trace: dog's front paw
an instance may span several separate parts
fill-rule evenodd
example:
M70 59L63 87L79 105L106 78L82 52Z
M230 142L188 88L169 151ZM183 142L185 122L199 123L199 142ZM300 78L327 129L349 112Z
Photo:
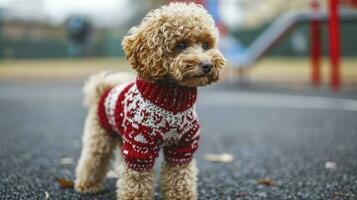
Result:
M98 182L92 183L94 182L87 182L78 180L76 181L75 182L74 189L78 192L84 194L96 194L100 192L101 192L102 188L102 184Z

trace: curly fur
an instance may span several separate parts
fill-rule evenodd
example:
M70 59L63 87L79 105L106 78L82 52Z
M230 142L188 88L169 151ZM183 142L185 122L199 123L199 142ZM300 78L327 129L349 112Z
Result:
M149 12L140 25L131 29L128 36L123 39L122 45L128 61L139 77L147 81L152 82L162 79L169 79L183 86L196 87L210 84L218 80L220 71L227 63L217 47L218 39L218 32L212 18L202 6L194 4L174 3ZM97 106L98 100L105 90L119 84L133 79L133 75L122 73L115 73L103 72L89 78L83 89L85 95L84 104L90 109L85 123L83 139L83 147L76 171L75 189L79 192L93 194L99 192L102 186L102 181L108 169L109 161L112 156L114 147L122 148L120 139L115 139L100 126L97 115ZM198 171L194 161L184 165L176 165L165 163L161 166L160 181L161 190L165 199L197 200L197 188L196 181ZM117 185L117 198L121 200L132 199L152 199L154 191L154 170L139 172L128 168L120 157L118 165L119 178ZM203 71L200 65L204 62L212 63L212 70L208 73ZM178 49L177 44L184 44L185 48Z
M105 71L100 73L92 75L86 82L83 88L84 97L83 104L88 107L97 103L100 97L106 89L110 88L118 84L121 84L135 79L135 77L133 74L129 73L119 72L121 73L114 73L109 71Z
M176 200L192 200L197 199L197 186L196 182L198 171L195 161L192 161L191 163L179 166L178 165L174 165L164 162L162 165L160 173L160 186L161 192L165 199Z
M154 192L154 179L155 175L154 170L139 172L126 167L124 164L123 166L119 168L120 173L119 174L119 178L117 182L117 195L118 199L123 200L134 200L132 199L148 200L152 199Z

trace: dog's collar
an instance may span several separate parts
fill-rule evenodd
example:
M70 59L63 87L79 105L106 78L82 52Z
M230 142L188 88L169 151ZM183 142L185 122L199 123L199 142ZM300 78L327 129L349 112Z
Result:
M197 88L193 87L189 87L181 86L175 83L168 83L164 81L159 81L152 83L146 81L138 77L136 80L136 85L141 95L147 100L164 109L175 113L182 112L193 106L196 100L197 94Z

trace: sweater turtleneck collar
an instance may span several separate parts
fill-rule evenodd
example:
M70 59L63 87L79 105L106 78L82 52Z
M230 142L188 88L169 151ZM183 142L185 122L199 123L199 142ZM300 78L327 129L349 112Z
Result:
M162 108L171 112L175 113L182 112L193 106L196 100L197 92L197 87L189 87L181 86L175 83L171 82L163 81L159 81L152 83L146 81L138 77L136 80L136 85L140 93L145 99Z

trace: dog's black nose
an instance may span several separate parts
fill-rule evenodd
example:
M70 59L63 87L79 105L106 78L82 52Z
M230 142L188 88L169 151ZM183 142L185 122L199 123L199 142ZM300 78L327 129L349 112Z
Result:
M207 74L211 72L213 66L210 62L206 61L202 62L199 64L199 66L203 72Z

